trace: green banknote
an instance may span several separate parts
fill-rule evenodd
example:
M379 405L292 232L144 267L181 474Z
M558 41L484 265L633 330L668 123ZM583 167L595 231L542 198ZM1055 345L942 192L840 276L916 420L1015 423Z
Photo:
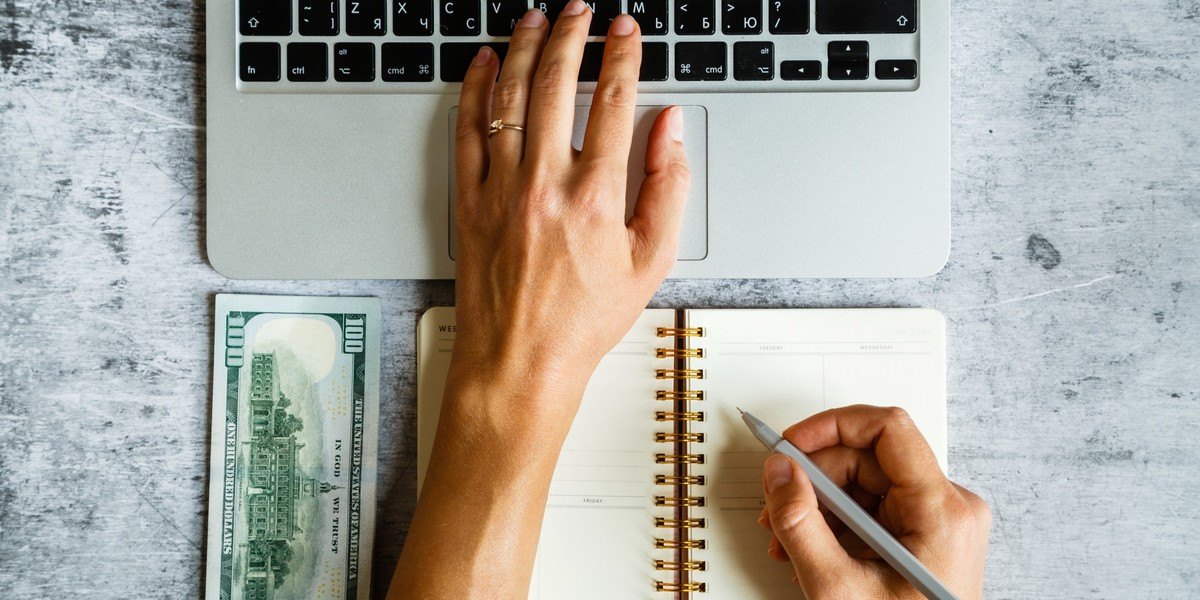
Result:
M368 599L374 525L379 396L380 306L378 298L217 295L215 315L214 369L206 587L206 597L235 600L279 598Z

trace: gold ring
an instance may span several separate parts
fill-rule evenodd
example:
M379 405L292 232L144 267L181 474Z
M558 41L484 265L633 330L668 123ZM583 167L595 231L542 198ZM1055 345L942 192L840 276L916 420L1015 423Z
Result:
M496 119L490 123L488 137L490 138L502 130L507 129L523 132L526 130L524 126L506 123L501 119Z

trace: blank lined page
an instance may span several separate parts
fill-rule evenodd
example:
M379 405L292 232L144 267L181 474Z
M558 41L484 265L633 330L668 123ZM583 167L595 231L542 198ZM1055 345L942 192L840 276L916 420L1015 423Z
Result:
M654 508L654 476L656 472L654 432L662 427L654 421L655 392L663 383L654 379L654 368L665 366L662 359L655 359L655 348L662 345L655 329L674 326L674 311L667 309L646 310L626 337L603 359L585 391L581 407L568 436L552 480L529 598L560 599L662 598L666 595L654 593L653 581L665 574L653 570L654 558L671 558L665 551L654 551L654 516L670 516L670 509ZM418 482L422 481L428 465L455 334L453 308L434 308L425 314L418 327Z
M708 583L706 598L795 599L799 594L790 564L775 562L766 555L770 535L755 522L763 505L762 464L768 454L743 424L735 406L751 412L779 431L823 409L855 404L896 405L906 409L928 439L944 469L946 452L945 338L943 317L935 311L924 309L862 309L790 310L689 310L689 325L704 327L704 337L692 339L692 346L704 348L704 357L693 361L694 367L704 369L705 377L692 386L705 391L705 399L695 404L706 413L706 420L692 429L706 433L706 442L696 447L706 454L706 462L692 471L706 476L706 506L696 512L707 520L708 549L695 553L708 569L695 579Z

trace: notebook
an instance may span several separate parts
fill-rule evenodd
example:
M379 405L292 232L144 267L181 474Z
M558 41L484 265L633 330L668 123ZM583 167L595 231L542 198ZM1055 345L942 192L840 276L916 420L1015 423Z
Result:
M862 403L905 407L946 469L945 329L942 314L930 309L799 309L725 310L647 309L623 339L602 360L589 383L553 475L530 590L530 599L694 598L797 599L791 566L773 561L765 554L770 535L755 523L763 505L761 469L767 453L742 424L735 406L751 412L779 431L823 409ZM425 313L418 326L418 487L426 472L456 330L453 308L434 308Z

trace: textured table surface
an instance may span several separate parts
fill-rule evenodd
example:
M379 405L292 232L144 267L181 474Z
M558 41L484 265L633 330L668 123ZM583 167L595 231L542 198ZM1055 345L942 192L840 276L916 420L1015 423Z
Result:
M661 289L653 304L722 307L927 306L943 310L949 321L950 462L953 477L984 495L995 511L986 587L992 598L1179 598L1200 596L1200 444L1200 62L1200 0L1057 1L958 0L953 8L953 254L942 273L925 280L817 281L671 281ZM427 307L454 302L450 282L251 282L226 280L207 266L204 251L203 7L180 2L0 0L0 590L3 597L186 598L202 594L213 294L220 292L377 295L383 298L385 323L376 591L383 590L405 536L415 499L414 322Z

